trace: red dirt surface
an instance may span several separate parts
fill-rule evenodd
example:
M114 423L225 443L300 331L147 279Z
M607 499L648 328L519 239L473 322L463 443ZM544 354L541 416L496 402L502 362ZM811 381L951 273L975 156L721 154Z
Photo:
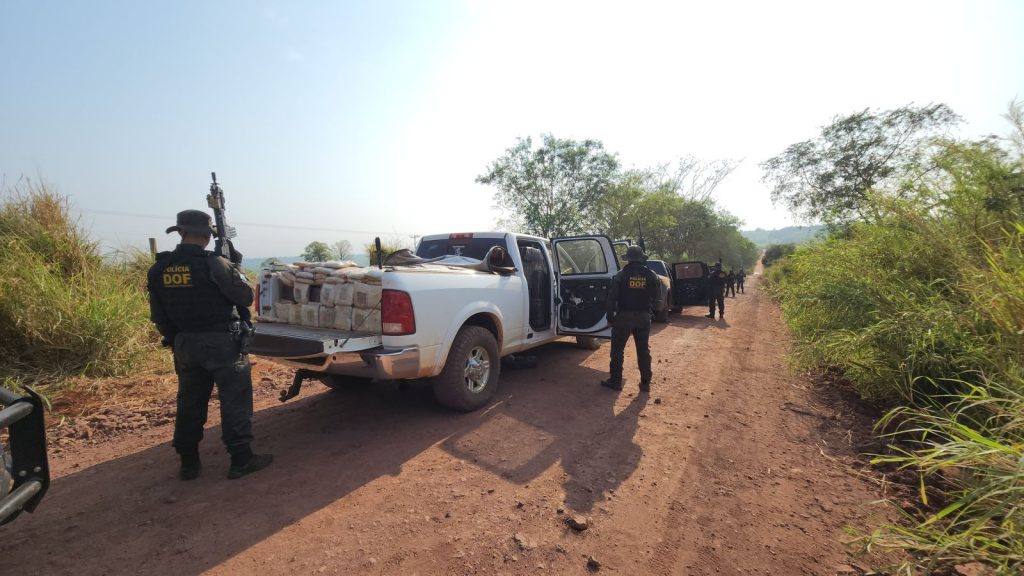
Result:
M872 417L829 390L787 370L788 334L778 311L751 276L745 293L726 299L726 321L708 320L700 307L687 308L651 333L655 378L651 395L638 395L634 353L627 347L626 388L620 395L597 385L607 373L609 346L590 352L563 341L539 349L537 368L504 371L496 402L475 414L456 414L438 407L424 383L403 391L391 384L336 392L315 383L286 405L276 402L276 391L290 384L290 372L263 360L257 367L256 450L275 454L273 466L236 482L226 480L228 459L219 441L215 404L202 451L204 470L197 482L178 481L176 456L169 444L174 398L64 424L56 432L52 488L36 512L0 529L0 559L23 574L498 574L807 575L858 574L871 562L849 556L844 527L866 527L886 518L879 484L863 473L862 451L876 449L866 432Z

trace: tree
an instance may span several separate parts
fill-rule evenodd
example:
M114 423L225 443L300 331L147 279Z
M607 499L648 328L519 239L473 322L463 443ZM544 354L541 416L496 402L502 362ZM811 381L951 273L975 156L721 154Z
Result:
M906 106L893 110L874 112L869 109L844 117L836 117L830 125L824 127L817 138L791 145L781 154L762 163L763 180L770 185L773 202L783 202L796 215L809 220L821 220L831 224L842 224L851 220L872 220L868 198L869 192L877 188L892 187L919 167L933 138L959 121L959 117L943 103L920 107Z
M312 262L323 262L331 259L332 252L330 247L326 243L319 241L313 241L305 247L302 256L304 260Z
M619 166L615 155L606 152L602 143L595 140L576 141L556 138L549 134L543 134L540 148L534 148L532 138L522 138L489 166L484 174L477 177L476 182L496 186L495 201L499 208L512 216L506 222L521 223L523 231L545 237L571 235L593 230L595 210L601 199L609 190Z
M731 174L740 163L731 159L703 160L691 155L679 159L674 171L670 172L668 165L660 166L651 173L651 177L658 181L657 188L668 191L686 199L699 202L709 200L715 190L727 176Z
M762 258L762 262L765 266L769 266L784 257L794 253L796 249L795 244L774 244L767 247Z
M351 244L346 240L339 240L332 244L331 247L334 256L339 260L351 260L353 253Z

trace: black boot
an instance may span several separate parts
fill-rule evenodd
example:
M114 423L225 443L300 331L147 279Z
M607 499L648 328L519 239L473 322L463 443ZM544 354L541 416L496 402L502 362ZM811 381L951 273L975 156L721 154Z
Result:
M600 385L607 388L617 391L621 391L623 387L621 381L617 381L610 378L600 382Z
M198 478L201 470L201 463L198 451L194 452L189 452L180 454L181 464L179 477L183 481L190 481Z
M273 459L272 454L254 454L248 449L241 453L232 454L232 461L228 475L228 479L237 479L262 469L269 465Z

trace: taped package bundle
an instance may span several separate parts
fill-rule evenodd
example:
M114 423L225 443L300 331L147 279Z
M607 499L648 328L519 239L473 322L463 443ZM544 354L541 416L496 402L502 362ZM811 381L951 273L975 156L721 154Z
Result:
M300 303L304 304L310 302L310 294L311 284L298 278L297 278L293 288L293 299L296 303Z
M333 328L340 330L348 331L352 329L352 308L349 306L337 306L333 309L335 314Z
M273 304L273 314L277 322L289 323L290 321L293 304L292 302L282 300Z
M335 307L321 304L319 308L319 313L318 327L329 328L334 327L337 310Z
M379 308L382 289L380 285L376 285L360 282L354 284L353 304L354 308L369 309Z
M352 308L352 330L360 332L381 332L381 316L379 308L371 310L358 308Z
M308 303L301 305L301 325L309 327L319 327L319 317L320 303Z
M294 325L302 325L302 310L303 304L299 303L293 303L289 309L289 314L288 318L287 323Z
M335 305L341 307L351 307L353 303L354 284L350 283L334 284L335 300Z
M326 283L320 288L319 301L323 307L334 307L336 303L336 292L338 284ZM323 325L322 321L320 325Z

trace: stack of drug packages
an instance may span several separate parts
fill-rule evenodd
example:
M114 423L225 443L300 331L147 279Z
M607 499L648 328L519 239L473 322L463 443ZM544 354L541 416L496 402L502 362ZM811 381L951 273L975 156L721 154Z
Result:
M271 315L260 315L258 321L282 323L312 327L371 333L381 333L381 285L382 271L376 268L363 268L351 261L301 262L290 264L274 263L262 272L263 278L271 284L261 293L261 298L269 295L273 300ZM267 279L268 270L271 277Z

